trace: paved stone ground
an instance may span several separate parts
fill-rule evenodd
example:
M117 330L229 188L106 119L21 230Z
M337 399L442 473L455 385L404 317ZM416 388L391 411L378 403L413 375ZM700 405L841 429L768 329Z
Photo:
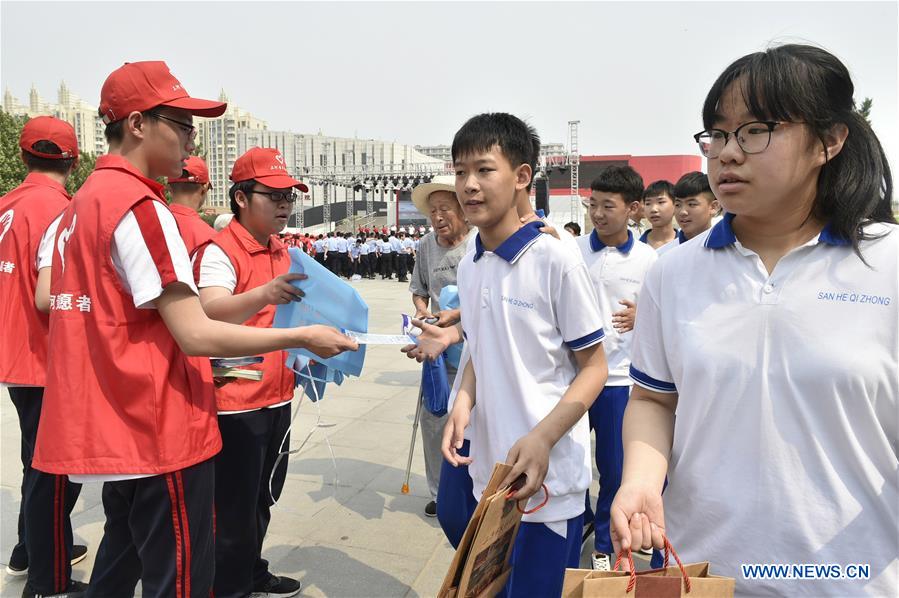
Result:
M328 388L324 400L317 404L303 399L293 427L291 449L299 448L307 434L313 433L299 454L291 456L285 488L273 516L262 555L270 561L273 573L291 575L303 582L303 596L368 597L435 596L454 554L435 519L424 517L423 509L429 498L419 437L416 442L409 495L401 493L414 416L420 365L402 355L396 347L369 347L362 376ZM0 566L4 567L16 538L16 518L19 506L21 474L18 421L5 389L0 397L0 447L2 480L0 484ZM370 306L370 332L398 333L400 313L412 311L407 285L394 281L366 280L353 283ZM76 541L90 546L87 559L74 567L73 578L88 581L104 522L99 485L85 485L72 515ZM20 596L24 580L0 572L0 596ZM584 551L582 566L589 562L589 550Z

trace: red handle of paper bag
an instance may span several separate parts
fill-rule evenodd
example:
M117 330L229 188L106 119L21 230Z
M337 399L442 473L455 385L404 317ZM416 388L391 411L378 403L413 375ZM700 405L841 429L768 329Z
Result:
M627 549L628 550L621 550L618 554L615 562L612 571L617 571L621 564L622 556L626 556L630 569L630 578L626 589L626 593L630 593L634 589L636 582L636 571L631 550Z
M667 569L669 565L669 553L674 556L674 558L681 572L684 582L685 590L686 594L691 592L691 583L680 558L671 544L667 536L663 535L664 547L664 562L663 566Z
M664 568L668 569L669 563L669 554L673 555L683 578L685 590L686 593L690 593L692 588L689 577L679 557L667 537L663 535L664 547ZM619 569L623 556L626 556L630 569L630 579L625 593L629 593L634 589L636 582L636 572L631 551L632 550L628 549L619 552L612 570L615 571Z
M530 510L525 510L520 507L520 500L516 501L516 509L522 514L527 515L532 514L536 512L542 508L548 503L549 497L548 490L545 484L540 484L544 494L544 500L537 506ZM511 499L514 491L510 491L505 498Z

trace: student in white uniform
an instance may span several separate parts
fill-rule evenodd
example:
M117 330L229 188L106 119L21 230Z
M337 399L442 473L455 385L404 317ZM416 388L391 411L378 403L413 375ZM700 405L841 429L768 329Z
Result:
M387 236L383 235L379 244L380 256L380 267L381 279L392 279L393 274L394 262L395 256L393 252L393 245Z
M714 217L718 215L720 208L719 203L711 189L707 174L698 171L685 173L674 186L674 213L679 229L674 239L656 250L660 256L712 227Z
M666 180L658 180L648 185L643 194L643 209L652 226L640 235L639 240L657 250L675 238L676 232L673 226L674 206L673 184Z
M587 531L594 526L594 550L591 562L595 570L610 570L615 560L610 532L610 508L621 479L623 461L622 424L632 382L629 377L630 350L636 303L647 271L657 259L657 253L648 245L637 241L627 225L642 198L643 179L631 166L612 166L605 169L591 182L591 198L584 203L594 228L591 233L577 238L577 243L597 294L606 337L604 343L609 369L608 381L589 410L589 422L596 439L595 460L599 476L599 492L595 512L587 497Z
M456 175L456 193L468 221L479 227L475 251L465 255L457 271L463 324L470 353L441 444L445 458L453 465L468 464L474 490L467 496L469 515L480 497L497 460L513 466L505 484L525 474L524 486L512 495L514 499L531 499L517 536L511 559L512 572L502 594L508 596L559 596L565 567L577 566L580 551L585 492L590 483L589 432L586 413L607 379L607 366L602 346L603 330L596 296L583 262L560 242L540 232L543 222L520 223L516 204L519 195L530 183L540 141L533 129L511 114L481 114L467 121L454 138L452 150ZM456 452L463 447L463 432L471 424L470 458ZM548 494L548 502L537 510Z
M710 560L712 573L736 578L737 595L899 596L899 457L899 284L899 230L891 213L892 179L880 142L853 103L854 88L847 68L829 52L806 45L785 45L743 57L727 67L710 89L703 108L703 131L694 136L707 159L710 184L727 215L719 224L660 259L648 274L638 305L631 373L636 383L624 421L625 464L622 484L612 506L613 538L620 547L662 547L664 530L684 562ZM769 564L863 564L870 569L862 578L823 579L758 577L746 566ZM661 496L666 473L670 482Z
M340 237L334 231L328 233L325 246L325 262L328 269L333 273L338 276L340 275L339 243Z

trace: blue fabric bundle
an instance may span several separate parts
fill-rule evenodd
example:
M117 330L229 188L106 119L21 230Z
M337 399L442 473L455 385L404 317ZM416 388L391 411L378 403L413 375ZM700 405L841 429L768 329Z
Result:
M273 325L278 328L298 327L318 324L360 332L368 332L368 307L356 290L297 248L288 248L291 259L290 273L302 273L307 275L308 279L292 282L296 287L302 289L305 294L301 301L278 306ZM297 383L304 386L309 397L315 400L315 394L310 385L315 384L319 399L323 395L325 382L341 383L345 375L360 376L364 364L365 346L360 344L359 350L354 352L348 351L330 358L322 358L303 348L288 349L287 367L299 373Z

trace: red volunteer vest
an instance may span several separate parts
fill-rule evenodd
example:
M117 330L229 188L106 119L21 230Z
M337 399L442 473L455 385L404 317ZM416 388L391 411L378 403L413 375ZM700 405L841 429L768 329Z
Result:
M37 279L36 258L41 239L48 226L66 207L71 199L62 185L45 175L31 172L21 184L0 199L0 328L0 383L45 387L46 379L48 316L36 309L34 297Z
M162 202L162 186L146 178L122 156L109 155L98 158L95 171L89 176L64 213L57 234L52 267L48 376L33 462L35 468L53 474L161 474L185 468L213 457L221 449L209 362L190 363L155 309L136 309L131 295L124 291L110 256L113 234L122 217L137 203L147 198ZM176 279L168 251L154 251L163 287ZM161 230L144 232L148 244L164 242Z
M188 207L178 204L169 204L169 208L174 216L190 256L201 245L207 243L215 234L215 230L204 221L200 217L196 211Z
M287 273L290 267L290 258L286 247L274 236L270 236L269 247L262 247L237 220L233 219L227 227L214 236L212 242L219 246L230 260L236 272L237 282L233 294L240 294L267 283L277 276ZM258 365L248 366L244 369L260 369L264 372L261 382L239 379L214 390L218 411L234 411L260 408L291 400L294 392L294 375L285 365L287 355L283 350L264 354L264 361ZM276 309L276 305L268 305L246 321L244 325L263 328L268 328L272 326ZM194 262L196 276L205 250L205 245L199 251Z

